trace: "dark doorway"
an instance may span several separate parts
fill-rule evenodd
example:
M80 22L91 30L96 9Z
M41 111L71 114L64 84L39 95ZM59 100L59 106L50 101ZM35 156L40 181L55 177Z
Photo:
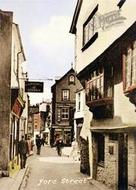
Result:
M118 179L118 190L128 190L128 135L126 134L119 134L118 138L119 146L119 150L118 155L119 153L118 171L119 169L118 174L119 174Z

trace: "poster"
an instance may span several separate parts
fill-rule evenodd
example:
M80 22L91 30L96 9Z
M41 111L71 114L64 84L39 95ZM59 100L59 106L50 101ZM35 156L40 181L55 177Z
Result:
M136 114L135 110L136 102L136 18L135 14L136 2L133 0L92 0L58 0L0 0L0 118L1 123L0 130L0 190L40 190L71 189L75 190L81 188L85 190L96 189L132 190L136 189L136 173L135 169L136 163Z

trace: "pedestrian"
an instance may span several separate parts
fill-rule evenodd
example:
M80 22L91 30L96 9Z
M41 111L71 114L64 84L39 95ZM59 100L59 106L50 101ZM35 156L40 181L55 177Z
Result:
M62 139L58 137L57 139L56 137L55 145L57 150L58 156L61 156L62 154L63 140Z
M38 134L36 137L36 142L37 150L37 154L40 155L42 142L40 136Z
M20 167L21 169L25 168L27 157L27 155L29 152L27 140L26 142L23 135L22 138L19 142L18 147L18 151L20 155Z
M45 139L43 137L41 140L42 145L44 146L45 142Z

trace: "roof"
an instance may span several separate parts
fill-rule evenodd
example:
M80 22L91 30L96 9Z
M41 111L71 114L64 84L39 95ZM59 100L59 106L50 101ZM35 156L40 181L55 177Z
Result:
M76 26L78 18L80 11L83 0L78 0L77 3L74 14L71 25L70 30L69 32L73 34L77 33L76 32Z
M88 74L90 70L94 69L94 67L100 63L104 56L106 56L109 51L110 50L111 50L119 45L121 41L125 44L126 40L128 40L129 38L132 39L132 38L136 39L136 22L134 22L124 33L111 44L108 48L93 61L82 70L77 74L77 78L81 79L84 78L85 75L87 78L87 72ZM128 39L127 38L128 36Z
M56 80L56 82L51 88L52 91L54 87L61 81L69 74L72 72L76 73L74 72L76 71L72 68L58 80Z

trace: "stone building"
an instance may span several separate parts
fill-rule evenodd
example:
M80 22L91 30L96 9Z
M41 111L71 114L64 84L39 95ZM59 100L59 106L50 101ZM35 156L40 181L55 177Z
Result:
M91 177L101 182L114 189L126 190L131 186L136 186L136 172L135 168L136 164L136 124L135 119L136 115L135 111L136 99L135 100L136 92L136 77L135 73L136 61L135 57L136 53L136 18L135 14L136 2L130 0L126 1L122 0L118 1L97 0L89 1L78 0L71 26L70 32L75 35L75 69L77 73L77 76L81 83L85 92L85 104L87 105L92 116L91 123L84 115L80 136L85 140L88 135L88 141L90 172Z
M24 82L27 77L23 69L23 64L25 60L25 57L23 48L20 34L18 25L12 22L13 12L0 11L0 28L1 32L0 39L0 85L1 90L0 95L0 118L1 122L0 139L0 145L1 143L0 152L0 170L2 176L8 176L10 172L14 171L15 167L19 167L18 142L20 138L22 130L20 129L24 129L23 136L27 133L28 106L28 96L24 90Z
M53 145L56 137L58 135L62 137L65 145L71 145L74 135L74 121L75 101L75 93L78 88L79 88L79 84L80 84L75 75L75 71L72 69L70 69L67 73L58 80L56 80L55 84L51 87L52 95L52 118L51 137L51 145Z

